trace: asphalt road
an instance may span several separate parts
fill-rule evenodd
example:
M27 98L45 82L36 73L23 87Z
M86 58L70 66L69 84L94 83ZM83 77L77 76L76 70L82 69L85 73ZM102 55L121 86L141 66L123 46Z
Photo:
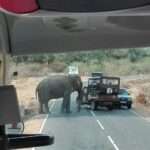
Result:
M83 108L80 112L76 112L76 106L74 102L75 97L72 97L72 107L71 105L72 113L70 114L61 114L60 109L61 101L57 101L50 103L51 107L51 114L49 114L47 121L46 121L42 132L51 135L55 135L55 143L51 146L44 147L40 148L36 148L36 150L150 150L150 123L139 116L135 114L134 110L128 110L126 109L109 111L104 109L100 109L99 111L94 111L94 112L87 108Z

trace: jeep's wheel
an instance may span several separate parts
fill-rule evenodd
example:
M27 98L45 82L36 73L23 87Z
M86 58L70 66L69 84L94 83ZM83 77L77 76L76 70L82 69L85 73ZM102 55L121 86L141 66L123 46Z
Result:
M96 110L97 106L95 101L92 101L91 104L91 110Z
M128 104L127 105L128 109L131 109L132 108L132 104L130 103Z
M117 107L119 109L121 109L121 104L118 104Z
M109 105L111 106L107 106L108 110L111 110L109 111L113 110L113 105Z

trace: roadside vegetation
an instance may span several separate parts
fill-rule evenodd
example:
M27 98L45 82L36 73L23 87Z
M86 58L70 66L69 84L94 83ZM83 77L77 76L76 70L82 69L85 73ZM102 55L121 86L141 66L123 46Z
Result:
M81 76L88 76L92 72L102 72L110 76L121 76L121 86L126 88L130 91L133 96L135 100L134 102L139 102L147 106L150 106L150 96L149 92L150 88L150 75L149 77L150 71L150 48L141 48L139 49L130 49L108 50L104 50L98 51L98 50L86 52L67 53L55 54L33 55L13 57L11 69L11 72L18 72L18 77L12 77L12 84L14 84L17 89L18 96L20 105L25 114L37 114L38 110L38 102L35 97L35 89L37 84L46 76L52 73L64 73L68 72L68 65L76 65L79 67L79 71Z
M150 63L150 48L141 48L137 49L133 48L132 49L106 50L98 51L98 50L86 52L80 52L55 54L33 55L13 57L13 61L15 65L15 66L20 67L21 73L22 74L34 76L35 75L45 75L48 73L54 72L58 73L63 72L68 72L68 66L71 65L76 65L80 68L79 69L81 75L87 75L91 73L91 72L100 71L110 75L117 75L122 76L140 74L149 74L150 72L149 61ZM28 66L28 69L23 70L22 68L26 67L24 65ZM29 70L27 73L25 71ZM41 70L40 72L37 70Z

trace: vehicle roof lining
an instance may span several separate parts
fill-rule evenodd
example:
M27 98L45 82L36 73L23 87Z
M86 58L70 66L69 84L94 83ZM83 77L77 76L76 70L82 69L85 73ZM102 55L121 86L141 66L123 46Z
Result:
M129 9L120 11L103 12L91 13L74 13L58 12L41 10L31 13L25 15L15 14L4 12L6 14L9 25L11 45L11 55L19 55L47 53L56 53L78 51L88 51L100 49L104 49L142 47L146 47L150 46L149 40L150 36L150 18L150 6L133 9ZM63 28L63 23L71 20L75 20L75 24L83 30L76 30L71 31L67 28ZM87 22L91 21L89 28L87 28Z

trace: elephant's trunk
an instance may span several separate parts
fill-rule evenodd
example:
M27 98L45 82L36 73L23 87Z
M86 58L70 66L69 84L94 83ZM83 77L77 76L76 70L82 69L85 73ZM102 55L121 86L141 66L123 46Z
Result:
M79 91L78 89L78 94L77 101L82 101L83 93L82 89L80 89Z

